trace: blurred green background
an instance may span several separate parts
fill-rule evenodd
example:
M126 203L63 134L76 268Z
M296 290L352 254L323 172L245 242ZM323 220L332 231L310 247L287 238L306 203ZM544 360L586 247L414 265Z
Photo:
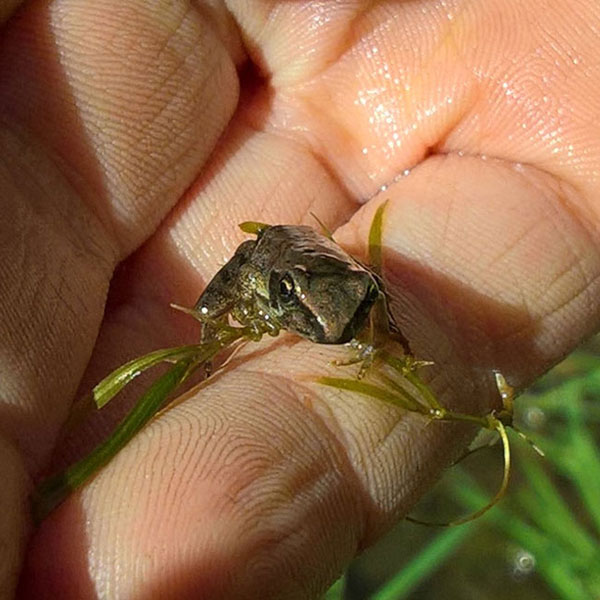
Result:
M577 350L517 399L515 406L515 425L544 451L546 457L540 457L530 445L513 432L510 436L513 461L509 490L500 503L476 521L450 528L431 528L403 521L374 547L355 560L345 575L326 595L327 600L473 599L482 600L600 600L600 400L600 337L596 337ZM502 447L497 444L475 453L447 472L441 482L421 502L413 514L426 521L451 521L484 505L496 492L502 476Z

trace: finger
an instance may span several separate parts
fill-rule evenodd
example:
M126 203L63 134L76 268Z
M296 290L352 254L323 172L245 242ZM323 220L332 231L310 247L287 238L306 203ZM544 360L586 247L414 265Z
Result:
M512 0L457 3L442 6L412 3L364 5L360 0L308 8L302 3L264 3L261 10L246 10L244 4L231 4L247 41L248 51L262 73L270 74L277 92L270 97L269 126L292 131L315 152L355 198L370 198L402 172L413 167L430 154L454 152L490 156L535 166L579 188L585 203L580 209L598 212L598 202L590 203L597 195L599 148L596 89L600 75L596 66L598 3L587 0L576 6L554 1L524 3Z
M90 354L102 314L105 295L116 262L145 239L192 180L228 121L236 101L237 83L232 59L226 49L236 42L222 43L209 26L219 24L218 12L200 17L181 2L152 6L145 3L110 3L32 2L18 11L4 28L0 45L0 111L3 117L0 132L0 197L2 201L0 232L0 282L2 373L0 391L0 431L4 450L0 455L0 474L6 488L2 504L4 518L0 523L0 537L6 541L0 552L0 588L9 595L14 583L26 530L28 471L37 471L46 458L75 391ZM229 27L216 27L225 35Z
M227 595L233 594L217 573L204 579L196 574L208 572L204 557L220 556L224 570L238 571L245 586L250 554L265 561L274 574L282 572L260 529L244 537L249 520L263 521L262 511L274 510L294 530L316 503L324 512L310 517L316 529L306 532L324 555L331 552L330 539L340 548L334 521L328 522L330 511L339 510L345 515L344 529L353 534L342 543L341 562L379 532L426 487L462 439L457 432L404 417L371 402L314 391L305 381L316 376L331 358L320 347L279 345L275 353L239 365L236 373L210 386L178 417L178 411L131 456L106 472L113 480L90 489L98 524L122 494L123 478L135 468L141 480L131 489L148 499L150 514L143 516L126 513L115 527L138 545L116 550L129 558L132 571L150 548L164 545L163 533L143 537L127 523L161 518L162 526L196 557L193 573L180 573L181 556L176 552L162 563L184 591L197 586ZM589 308L582 286L595 283L580 278L581 273L600 268L586 231L562 209L552 180L546 175L518 170L497 162L463 157L434 158L384 193L393 200L386 216L386 270L393 292L405 300L399 315L412 340L419 340L418 354L435 360L440 370L433 384L446 405L469 412L481 412L498 400L493 389L492 368L499 368L521 385L570 348L570 336L549 345L547 332L569 331L569 323L580 322L579 336L595 326L598 317ZM308 479L332 479L331 506L308 494L305 504L276 507L269 496L249 514L233 515L219 505L245 477L246 453L255 453L267 472L265 476L274 489L289 489ZM207 542L220 537L204 519L191 531L188 523L193 514L207 514L231 528L241 554L233 553L225 534L221 544ZM267 467L283 446L291 448L280 469L293 480L281 479ZM114 534L102 530L94 540L110 556ZM556 235L556 230L563 232L564 248L540 253ZM292 563L305 564L312 545L294 549ZM354 469L350 474L338 462L338 454L326 448L341 449ZM366 502L357 513L346 495L357 492ZM327 420L327 427L322 431L305 410ZM316 531L333 525L332 538L319 539ZM257 477L251 496L259 496L266 481ZM264 576L260 581L271 589L279 583ZM148 592L161 593L160 584L153 580ZM353 488L344 490L341 481L350 476ZM574 260L578 256L586 263L580 268ZM241 501L236 494L231 513ZM250 588L259 598L263 588ZM221 460L233 464L227 471ZM303 490L294 488L294 498Z
M237 80L231 57L213 31L211 21L189 10L185 2L151 6L144 2L130 3L123 10L109 2L90 4L59 2L49 4L31 3L12 19L3 35L0 62L2 81L0 104L3 116L2 153L3 213L13 217L2 222L2 259L3 351L7 359L3 380L2 425L4 433L21 448L31 466L47 453L72 398L96 336L109 279L117 261L142 242L166 214L201 167L233 111L237 94Z
M486 381L494 369L503 372L517 389L527 385L571 351L581 340L597 331L600 324L600 304L598 300L600 270L597 225L572 208L585 202L576 192L543 171L502 161L455 155L432 157L380 194L380 198L393 198L384 226L388 242L384 264L393 309L419 357L434 360L445 378L467 382ZM340 240L364 238L375 207L369 205L348 230L338 233Z

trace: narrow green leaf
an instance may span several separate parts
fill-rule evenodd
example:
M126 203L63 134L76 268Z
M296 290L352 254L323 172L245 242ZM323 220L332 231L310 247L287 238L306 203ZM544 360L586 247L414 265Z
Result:
M310 214L315 220L318 224L320 227L322 231L321 233L330 240L335 242L333 235L331 231L325 224L315 213L311 212L310 213Z
M424 414L429 414L430 409L421 402L419 398L411 395L408 391L392 378L380 372L378 376L389 388L401 396L405 399L407 408L412 411Z
M577 557L574 561L572 553L567 552L558 544L534 527L524 522L517 514L497 506L482 518L492 522L508 536L535 556L537 570L557 596L555 597L567 600L590 597L586 590L587 583L583 581L577 567L579 562ZM453 496L459 500L465 507L473 509L485 500L485 494L477 484L462 469L457 469L454 475L454 484L451 489Z
M439 568L443 563L464 541L475 529L476 523L470 523L459 527L445 530L441 533L424 549L416 556L395 576L370 597L370 600L400 600L404 598L408 598L410 593L423 581Z
M530 457L529 453L522 453L520 464L527 478L528 486L517 495L519 502L526 510L531 520L537 524L547 534L555 538L558 543L590 559L598 552L598 545L578 522L557 489L542 468Z
M110 461L157 412L170 394L190 373L197 364L189 361L180 361L152 384L125 418L117 427L111 436L94 449L88 456L69 467L64 471L42 482L33 495L33 510L35 521L40 522L74 490L80 487L102 467Z
M157 350L132 360L114 370L94 387L92 392L97 408L102 408L127 385L134 379L146 370L162 362L166 361L175 362L198 353L200 349L200 345L191 345Z
M379 205L372 220L368 238L368 246L369 264L375 273L381 274L383 265L382 246L383 215L389 200L386 200Z
M586 386L579 386L579 397L563 398L559 414L566 419L566 423L562 430L562 435L544 441L544 448L548 458L562 474L569 478L578 491L581 499L589 513L596 528L596 532L600 532L600 504L598 500L600 496L600 454L595 440L586 424L582 410L581 396ZM576 388L571 386L571 391L575 393ZM544 395L553 396L553 392Z
M346 579L345 573L330 587L323 598L323 600L343 600L344 596L344 591Z
M327 386L358 393L387 402L397 405L407 410L416 411L420 411L414 400L412 403L406 401L405 397L394 394L392 390L355 379L346 378L324 377L319 377L317 382Z

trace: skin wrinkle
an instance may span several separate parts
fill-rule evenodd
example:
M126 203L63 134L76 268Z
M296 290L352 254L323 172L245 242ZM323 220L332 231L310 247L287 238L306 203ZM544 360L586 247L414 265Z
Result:
M528 186L532 186L542 194L547 195L549 190L556 195L558 204L575 224L584 232L589 239L589 246L593 248L600 244L600 227L596 227L592 224L593 216L587 209L587 205L591 200L585 198L585 194L575 185L548 171L533 164L512 162L513 167L518 164L528 169L518 172L524 175L523 180ZM540 185L542 179L533 176L538 174L551 180L544 186ZM578 196L584 204L572 201L573 196ZM557 207L554 212L558 213Z
M280 398L283 393L289 400L306 410L307 403L304 396L311 396L315 394L314 390L309 387L287 377L270 372L268 374L261 370L251 369L244 365L243 372L246 376L258 375L261 379L268 377L269 388L272 390L271 396L273 392L277 392ZM338 448L338 452L342 452L348 462L350 459L343 444L341 444L337 436L328 423L325 422L320 413L317 411L311 413L311 418L316 419L328 434L328 439ZM356 475L354 471L350 470L344 474L344 479L355 479ZM289 460L289 455L280 453L280 460ZM219 461L225 465L228 461ZM248 482L249 486L253 485L253 482ZM355 481L359 485L358 480ZM242 493L241 489L238 493Z
M189 55L179 57L179 60L165 76L164 84L176 78L174 76L184 69L192 55L194 48L189 48ZM153 114L149 120L152 122L160 122L161 117L169 110L172 109L171 105L163 102L159 104L157 112ZM215 71L220 65L217 64L206 74L197 87L201 88L205 86L207 81L215 78ZM146 146L151 144L143 144L143 143L150 131L140 127L139 132L142 136L134 145L138 145ZM169 146L178 147L177 139L169 140ZM186 153L188 149L184 146L179 152L178 158ZM151 100L153 95L158 95L160 88L156 88L148 99ZM199 32L195 35L198 42L202 37ZM179 134L181 136L186 133L183 129ZM169 129L165 124L165 130ZM191 138L188 144L192 144Z
M269 555L280 556L290 553L283 553L286 547L294 546L294 539L299 537L301 541L309 539L303 530L294 526L290 528L284 528L284 524L277 522L277 527L273 529L271 527L268 536L269 540L267 546ZM247 570L255 576L256 575L257 567L253 565L251 560ZM320 562L319 556L314 553L318 546L313 549L313 554L312 560L318 564ZM291 576L293 576L294 567L293 562L288 559L284 562L291 565L289 571ZM295 502L302 499L302 494L298 493L291 501ZM269 562L264 560L260 562L268 568ZM265 553L263 552L257 556L260 557ZM300 585L303 582L299 581Z
M519 290L520 299L519 308L524 311L524 317L520 329L509 335L519 335L528 331L534 330L537 326L538 322L542 320L543 315L536 316L537 310L532 305L533 300L528 300L529 294L518 277L514 281L515 286L513 289ZM516 239L511 240L511 245L506 247L499 255L488 262L498 263L504 258L509 258L511 253L515 253L520 243L527 240L527 236L539 227L545 226L546 220L542 221L535 221L530 224L525 231L521 231ZM529 321L532 325L525 325L523 321Z
M161 449L169 444L160 443L163 439L169 442L175 441L171 435L167 436L163 436L163 428L159 426L157 433L156 443L153 444L153 436L151 433L146 440L145 446L137 450L139 456L144 459L151 458L148 462L150 466L149 471L139 471L137 475L140 481L145 481L149 478L160 481L160 485L150 489L150 493L146 494L138 494L141 498L143 504L138 504L139 508L139 514L146 515L150 515L148 521L144 523L140 522L139 528L153 530L160 527L161 515L152 511L152 507L164 490L167 494L172 489L172 484L175 478L175 469L167 470L164 465L162 469L157 470L156 465L161 466L160 459ZM173 503L169 507L172 519L177 513L173 513ZM182 431L178 428L177 433L179 440L182 436ZM185 467L185 463L178 463L178 468ZM155 523L158 519L159 523Z
M237 506L239 506L241 509L241 506L244 506L246 510L248 510L252 507L248 507L248 503L246 502L245 502L241 504L238 501ZM243 468L239 466L239 463L238 466L238 468ZM238 461L235 462L238 463L240 462ZM253 484L256 485L256 484L257 483ZM239 491L238 493L240 493Z
M573 268L576 268L581 275L581 289L574 292L572 298L567 299L557 306L554 309L550 314L555 314L566 307L570 303L575 302L582 294L586 293L590 299L588 305L592 308L593 304L591 299L592 297L590 289L593 283L600 278L600 273L592 275L584 270L584 262L569 236L561 236L561 231L555 226L557 234L569 248L571 254L574 258ZM569 206L565 201L561 202L563 196L559 196L558 199L563 210L574 223L578 230L582 229L585 234L590 236L590 229L586 227L587 223L583 222L578 218L578 214L569 210ZM557 284L562 274L556 274L554 284ZM597 246L592 240L588 247L597 248ZM600 264L600 253L596 252L596 259ZM556 218L553 222L557 222ZM589 313L593 313L592 309Z
M175 168L170 170L164 169L145 169L153 174L153 178L148 179L143 177L144 185L136 190L132 186L132 182L136 183L139 187L140 179L137 175L136 171L131 171L131 176L123 178L126 173L123 169L123 160L115 162L109 162L105 164L119 180L127 182L127 186L133 192L135 197L145 200L149 190L153 190L152 196L155 189L163 188L163 185L156 185L156 182L163 182L165 175L170 179L176 182L177 176L178 166L182 157L189 155L189 148L193 147L196 141L192 136L189 136L188 148L182 148L178 138L174 138L170 135L167 146L165 149L165 155L169 155L169 148L179 148L178 156L171 157L171 165ZM131 140L127 142L126 148L134 148L148 146L149 144L143 140L150 139L148 135L155 134L156 125L162 123L160 118L165 111L173 111L173 99L166 103L162 102L158 108L158 113L149 114L145 122L153 124L152 127L141 126L136 129L128 129L128 134L135 134L136 131L142 136L136 141L135 137ZM191 14L191 8L188 7L184 14L180 16L178 24L175 30L171 30L170 35L164 39L163 43L153 57L153 62L156 62L156 58L160 59L161 53L165 52L172 40L177 39L177 35L185 23L185 19ZM171 79L188 60L197 45L191 44L188 41L186 46L189 54L185 56L180 56L180 51L177 56L178 60L176 65L172 65L172 60L168 60L169 71L165 76ZM160 90L165 86L154 84L151 89L151 95L146 99L146 103L150 102L152 98L160 94L164 96L164 92ZM187 130L183 129L178 132L178 136L184 136ZM146 154L144 153L139 155L143 165ZM210 74L214 74L214 67L211 67L211 73L206 73L204 81ZM128 164L131 162L126 153L121 156L127 156L128 160L124 164ZM195 34L197 39L201 39L199 32ZM111 161L118 155L111 154ZM123 87L124 92L129 90L129 87ZM113 88L118 81L112 81ZM100 144L104 137L100 136ZM213 50L207 49L207 54ZM198 82L202 88L202 82ZM174 102L178 101L176 96ZM103 99L107 95L103 94ZM226 103L222 105L226 108ZM165 127L165 131L170 130ZM103 131L102 127L99 131Z
M189 417L185 419L185 414L182 410L181 415L180 425L176 430L174 434L164 436L162 427L158 428L157 435L157 442L156 446L160 448L167 445L160 442L164 438L170 442L174 442L177 449L177 462L178 468L184 472L189 471L194 469L193 463L199 464L201 460L200 456L193 462L194 451L198 445L192 443L193 437L189 434L194 431ZM165 491L165 495L169 496L175 494L177 479L175 470L171 469L165 479L166 483L162 486ZM184 499L180 498L182 504Z
M436 133L435 147L441 147L445 144L445 140L448 134L452 132L457 127L460 122L466 118L469 107L465 106L461 113L456 113L454 124L446 119L448 124L446 133ZM317 104L311 103L305 95L302 99L303 101L313 114L318 114L320 111ZM421 138L421 144L423 147L420 153L421 158L418 160L413 158L413 165L415 159L417 163L421 160L429 153L428 144ZM329 163L322 151L319 153L315 147L312 152L321 156L320 160L322 164L329 164ZM401 172L407 165L405 164L398 167L397 172ZM335 166L329 165L328 170L335 173ZM341 180L341 174L336 175L336 180ZM338 130L343 130L347 128L340 126ZM475 94L470 94L474 97L473 102L475 104ZM339 114L341 119L341 114L336 111L336 115ZM471 86L474 90L477 88ZM461 105L465 105L464 101Z
M273 134L286 142L292 142L294 145L294 151L298 150L305 151L308 155L306 160L312 159L323 168L326 176L332 181L334 186L340 191L343 197L346 202L355 204L358 201L352 196L339 175L323 154L318 152L305 138L297 135L291 135L282 130L274 129ZM314 207L316 204L317 200L314 196L304 214L304 219L299 222L306 223L311 212L315 212ZM257 213L262 215L263 207L259 206ZM336 223L335 226L338 227L343 223Z
M113 269L116 262L115 248L109 243L111 240L103 226L103 222L97 218L93 212L86 209L82 211L63 208L62 203L56 201L53 195L36 177L32 177L24 167L28 152L23 155L21 160L8 163L6 158L7 169L2 172L11 178L12 186L17 190L23 179L27 179L29 186L34 186L34 192L29 194L29 198L38 197L44 201L38 201L30 211L37 209L45 217L43 222L44 228L50 228L55 231L57 237L62 237L62 230L57 224L55 218L57 214L62 219L58 222L65 221L69 222L67 239L72 243L75 256L83 253L93 256L95 265L99 265L109 272ZM2 122L2 128L9 140L20 144L24 149L31 141L27 137L19 135L21 131L11 127ZM73 183L69 177L69 173L62 169L62 163L59 159L53 163L50 156L50 168L55 167L57 172L65 179L59 183L66 184L66 188L60 196L64 198L71 191ZM34 223L30 219L28 231L23 233L21 241L29 238L29 234L37 232ZM20 169L21 177L13 176L10 167ZM93 230L96 235L86 236L79 232ZM27 254L23 243L23 257ZM37 162L37 156L31 159ZM10 223L14 226L16 219Z
M21 310L25 309L33 313L33 318L27 319L19 329L20 334L24 334L25 347L20 349L21 360L9 369L9 373L26 373L34 367L40 376L39 380L35 379L27 390L20 380L13 395L14 400L7 398L6 406L12 408L5 415L6 423L12 423L9 435L23 450L31 468L36 458L29 448L31 441L23 439L19 442L23 427L27 421L39 421L40 426L47 422L48 407L36 407L34 401L36 395L43 394L51 398L58 393L73 393L66 377L57 377L54 385L44 385L44 376L51 374L51 367L44 362L37 366L35 358L37 354L47 355L56 351L51 342L57 331L74 332L73 323L57 317L59 308L68 313L73 313L73 306L59 295L65 281L59 264L66 264L67 252L55 256L62 262L54 266L53 274L60 273L59 288L51 279L47 272L42 270L35 271L39 277L33 289L18 290ZM49 315L37 311L32 303L40 299L51 311ZM73 349L65 348L63 356L67 362L73 359ZM35 260L26 257L27 251L23 249L24 267L29 263L34 264ZM39 329L45 330L46 334L41 341L36 341ZM77 224L78 218L64 217ZM64 236L63 240L74 241L72 236ZM16 342L7 340L9 349ZM75 246L73 252L78 253L81 249ZM19 394L24 396L19 407ZM52 232L59 228L53 225ZM17 323L21 320L16 318L13 322ZM5 380L5 385L12 385ZM78 231L76 224L73 229ZM31 258L33 253L28 253Z
M323 68L319 71L310 73L310 77L314 79L323 75L328 70L330 66L341 61L348 52L351 52L357 40L357 28L364 22L373 3L372 0L362 3L356 3L355 14L349 21L347 25L345 34L341 34L337 45L338 49L336 53L331 55L325 60L323 60ZM299 82L295 82L295 85Z
M591 284L600 280L600 274L597 274L592 281L586 282L584 276L584 284L580 290L576 292L572 297L567 299L557 306L552 308L554 309L546 315L541 315L540 319L546 316L557 314L579 299L583 294L586 294L588 298L595 298L590 291ZM578 268L579 272L583 274L580 261L577 261L576 264ZM592 306L591 299L588 305Z
M527 300L530 294L526 292L522 292L522 306L527 309L530 316L529 318L532 324L525 330L510 333L505 339L520 335L534 327L536 323L542 322L545 317L549 315L557 312L562 308L564 303L550 313L535 316L536 311L532 311ZM511 240L512 244L504 250L502 254L494 258L493 262L497 262L501 259L503 255L508 255L510 251L514 249L520 241L527 241L532 231L545 222L535 221L529 228L522 232L516 240ZM547 194L551 187L547 186L540 188L537 178L532 177L535 173L528 173L528 177L525 181L529 185L539 189ZM558 206L553 202L547 202L546 204L549 208L553 208L555 213L558 214ZM556 182L560 187L563 182L551 176L551 183L553 187ZM560 204L561 208L566 208L564 202ZM582 271L584 281L588 278ZM559 202L564 197L559 195L558 198ZM582 269L581 261L577 268ZM572 253L576 256L576 252L571 248ZM517 288L521 288L518 281L517 282ZM565 302L571 302L575 300L574 298ZM564 219L553 219L552 222L560 220ZM569 242L568 238L565 238L567 244ZM577 221L576 224L584 225ZM576 292L578 296L582 292ZM585 231L590 231L587 227ZM452 195L450 197L452 202Z

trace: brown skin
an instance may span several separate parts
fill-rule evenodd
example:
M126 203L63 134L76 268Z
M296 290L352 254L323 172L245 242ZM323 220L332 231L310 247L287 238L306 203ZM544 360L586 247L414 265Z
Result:
M58 437L73 401L119 362L151 349L192 340L197 332L187 317L168 312L169 301L192 305L202 288L242 239L237 222L311 223L310 210L333 228L348 221L336 236L347 248L361 253L376 204L389 198L384 234L386 271L398 318L416 353L436 361L435 386L444 402L467 411L486 411L498 402L489 372L498 367L515 386L527 385L593 332L600 323L599 195L600 191L599 12L597 1L465 0L461 2L336 3L272 2L213 4L57 1L28 3L5 25L0 44L0 281L1 331L0 444L1 516L0 594L11 598L22 560L21 596L40 598L312 598L331 583L357 551L387 529L430 484L467 436L453 427L428 426L385 405L318 387L310 379L345 353L286 336L249 348L225 375L151 424L92 483L70 498L34 533L29 525L26 495L41 471L79 456L114 425L115 409ZM10 13L13 2L4 2L0 15ZM390 183L408 167L412 175Z

